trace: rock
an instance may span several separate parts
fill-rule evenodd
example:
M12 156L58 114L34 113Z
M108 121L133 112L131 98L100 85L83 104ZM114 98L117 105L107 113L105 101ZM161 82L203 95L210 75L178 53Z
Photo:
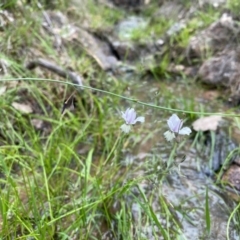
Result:
M240 27L238 23L230 16L224 13L221 18L217 21L212 24L206 29L202 31L192 38L191 37L190 42L188 48L188 55L189 59L194 57L199 58L203 58L212 53L212 57L204 61L199 68L197 76L201 79L202 82L218 87L225 87L230 89L230 100L234 105L239 104L240 100L240 47L238 41L240 34Z
M168 29L166 34L169 36L171 36L180 32L181 31L186 28L186 23L185 25L184 21L180 21L176 23L175 23Z
M117 53L119 57L122 61L127 59L131 61L137 59L139 56L139 51L138 53L136 46L131 42L129 42L115 41L113 39L112 43L112 47L113 45L114 49Z
M198 75L203 82L211 85L215 85L216 87L220 86L224 86L229 87L235 80L240 81L236 79L240 77L239 73L240 65L240 64L236 51L233 50L229 52L224 52L219 55L220 56L213 57L205 61L200 68L198 72Z
M198 139L200 145L199 151L201 151L201 155L204 156L205 160L202 163L201 167L203 171L206 175L213 176L213 172L217 172L222 168L220 167L224 166L224 169L228 169L231 164L236 162L235 161L238 157L238 152L232 152L239 147L238 146L230 137L229 137L227 133L220 128L215 131L207 131L203 132L202 136ZM227 160L228 158L228 162L224 162ZM213 136L214 133L214 138Z
M131 40L134 33L134 32L139 31L145 31L148 23L144 18L134 16L130 16L123 20L118 23L115 28L115 33L118 37L119 39L124 40Z
M111 0L112 3L117 6L120 7L135 9L141 7L143 5L148 3L150 1L142 0Z
M205 5L210 5L216 8L226 3L226 0L199 0L199 4L201 7Z
M240 35L240 28L237 24L232 18L232 17L226 14L223 14L221 18L217 21L212 24L206 29L200 32L196 35L190 39L188 47L188 53L190 57L198 57L198 58L202 57L207 54L207 53L212 52L213 54L217 52L222 51L226 48L231 49L236 46L238 39Z
M112 47L114 51L117 55L120 60L123 61L132 61L141 59L144 55L145 58L150 52L151 47L148 46L152 44L150 43L149 43L151 38L137 41L132 40L135 33L141 31L145 31L149 22L142 18L134 16L130 16L123 20L118 23L115 27L113 33L115 33L111 36L105 36L111 44Z
M179 19L181 19L185 16L186 12L183 5L176 1L165 1L161 6L154 14L152 18L152 21L158 20L160 16L162 18L163 18L167 20L176 21Z
M14 102L13 101L12 105L14 108L24 114L29 114L33 112L32 106L29 104Z
M198 77L205 83L218 87L226 87L230 89L230 96L229 101L231 101L234 105L238 105L240 101L240 46L236 50L232 50L228 52L224 51L217 56L209 59L204 62L200 68L198 72Z
M240 191L240 166L236 164L232 164L229 168L224 174L222 178L223 183L224 183L231 186L233 188L239 191Z
M222 119L222 117L218 115L212 115L210 116L202 117L193 122L192 126L195 131L216 131L218 127L220 122Z
M78 27L73 24L69 23L65 15L59 12L49 11L44 11L44 16L43 27L49 35L54 35L56 41L57 38L60 44L57 49L61 49L62 45L69 46L73 47L75 52L85 52L95 60L101 68L105 71L111 70L115 70L118 66L119 62L115 55L112 52L108 43L102 40L96 36L89 30L83 29L85 28Z

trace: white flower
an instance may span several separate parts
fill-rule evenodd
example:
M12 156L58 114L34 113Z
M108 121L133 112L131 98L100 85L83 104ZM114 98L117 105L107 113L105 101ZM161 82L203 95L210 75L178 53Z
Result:
M166 131L164 134L165 137L167 141L170 141L174 139L178 134L183 135L188 135L192 132L190 128L188 127L183 127L182 129L183 121L175 114L173 114L168 120L167 122L169 127L170 131Z
M121 112L122 116L122 117L125 121L125 124L124 124L120 127L123 132L128 133L129 133L130 129L131 129L131 125L133 125L137 122L144 122L145 120L145 118L141 116L136 118L136 113L134 109L132 108L128 108L125 112Z

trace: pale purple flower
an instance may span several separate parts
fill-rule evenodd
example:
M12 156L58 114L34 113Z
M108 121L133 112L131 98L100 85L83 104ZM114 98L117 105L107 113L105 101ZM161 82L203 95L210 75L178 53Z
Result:
M175 114L174 114L168 119L167 123L169 127L170 131L165 132L164 135L168 142L174 139L178 134L183 135L189 135L191 133L191 129L188 127L183 127L182 129L183 121Z
M120 127L123 132L128 133L129 133L130 129L131 129L131 125L133 125L137 122L144 122L145 120L145 118L141 116L140 117L136 117L137 115L136 116L136 111L132 108L128 108L125 112L121 112L122 116L122 117L125 121L125 124L124 124Z

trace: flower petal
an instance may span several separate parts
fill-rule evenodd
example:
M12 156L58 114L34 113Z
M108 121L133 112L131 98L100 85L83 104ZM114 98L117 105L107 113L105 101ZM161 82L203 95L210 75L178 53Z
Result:
M136 117L136 113L134 109L132 108L131 108L128 113L127 118L127 122L125 123L130 124L134 124L134 121Z
M141 116L139 117L138 117L134 120L134 124L137 122L143 122L141 123L145 122L145 117Z
M131 126L126 124L122 124L124 125L121 125L120 129L125 133L129 133L131 128Z
M167 141L171 141L175 138L175 134L174 133L170 131L166 131L164 134L164 138L165 137Z
M167 122L170 130L173 132L178 133L181 128L183 123L182 122L176 114L173 114L168 120Z
M190 128L189 127L186 127L182 128L179 132L180 135L188 135L192 132Z
M121 111L121 115L124 120L125 122L126 120L126 114L125 113Z
M127 108L127 110L125 111L125 115L126 119L129 114L130 111L131 113L131 108Z
M126 108L128 109L124 112L121 112L122 116L122 117L125 121L128 125L130 123L133 116L133 113L136 111L132 108Z

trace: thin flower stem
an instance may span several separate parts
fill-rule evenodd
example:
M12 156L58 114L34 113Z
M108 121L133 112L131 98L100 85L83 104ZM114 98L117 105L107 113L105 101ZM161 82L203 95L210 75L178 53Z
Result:
M203 116L212 115L217 115L225 117L239 117L240 115L238 114L233 114L208 112L209 113L203 112L191 111L178 109L160 106L152 104L147 103L136 99L135 98L131 98L117 94L104 90L87 86L83 86L85 85L79 86L78 84L74 84L74 83L57 80L52 79L36 78L2 78L4 79L0 79L0 82L7 81L25 80L26 81L44 81L53 82L61 84L64 84L76 87L78 87L80 91L80 89L88 89L100 92L116 97L123 99L140 104L141 105L147 106L153 108L170 111L183 113L194 114Z
M121 139L125 136L123 134L119 134L114 144L114 145L111 150L103 164L104 165L108 164L107 163L114 153L114 152L117 148L119 144L121 141Z
M172 150L167 163L167 169L170 169L172 166L175 158L177 146L178 146L178 142L176 141L174 141L174 143L173 150Z

